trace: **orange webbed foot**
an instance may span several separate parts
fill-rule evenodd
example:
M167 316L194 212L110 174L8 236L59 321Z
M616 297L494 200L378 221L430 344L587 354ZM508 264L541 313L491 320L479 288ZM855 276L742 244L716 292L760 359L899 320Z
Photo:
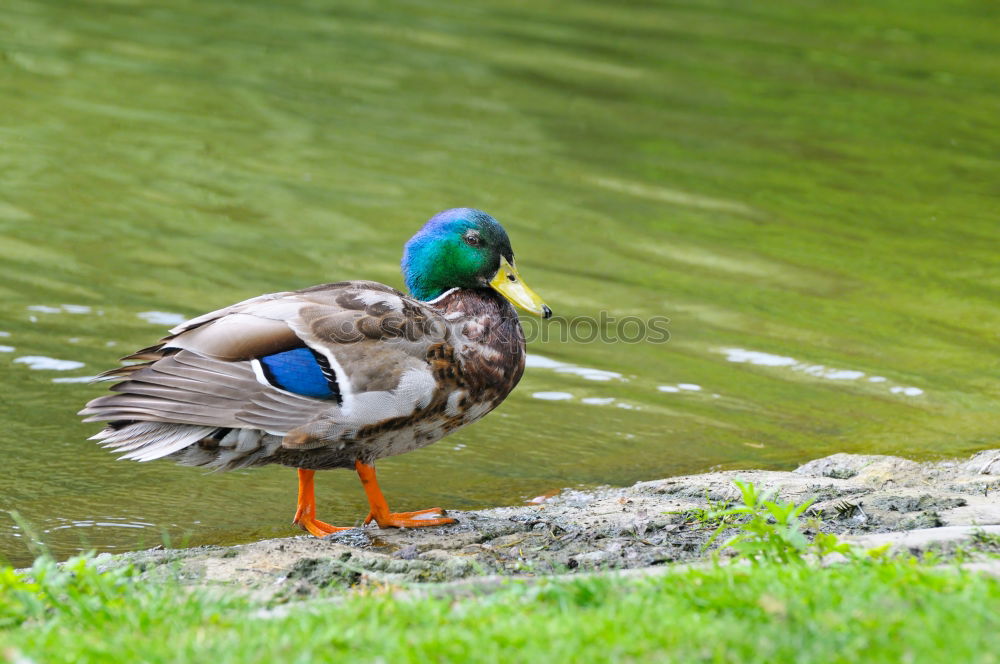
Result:
M315 518L314 512L314 506L306 505L300 505L297 510L292 522L316 537L323 537L332 533L352 529L348 527L336 527Z
M455 519L447 517L444 509L437 507L428 509L409 512L397 513L390 512L380 516L371 511L364 521L366 525L374 520L380 528L394 527L399 528L409 528L446 525L456 523Z
M314 518L302 517L297 517L293 522L314 536L320 538L332 533L352 529L349 527L336 527Z
M367 524L374 520L380 528L410 528L446 525L456 523L456 520L445 516L445 511L441 508L436 508L400 513L391 512L377 482L374 466L365 464L358 459L355 466L369 501L370 511L364 523Z
M315 518L315 504L313 478L315 471L298 469L299 481L299 492L297 508L293 522L314 536L320 538L335 532L349 530L349 527L336 527Z

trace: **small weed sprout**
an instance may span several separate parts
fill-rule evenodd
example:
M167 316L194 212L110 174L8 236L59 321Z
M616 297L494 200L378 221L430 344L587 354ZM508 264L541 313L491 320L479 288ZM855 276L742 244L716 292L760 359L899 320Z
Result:
M973 544L983 547L987 547L1000 548L1000 534L989 533L981 529L974 530L972 537Z
M734 524L739 519L736 515L723 515L732 505L732 501L724 499L712 500L706 488L705 493L706 508L698 507L666 513L681 515L687 525L695 525L703 528Z
M831 534L819 533L811 540L801 531L804 523L802 517L812 504L813 500L797 505L791 502L776 501L774 497L775 491L761 492L752 483L735 480L734 484L740 491L743 504L716 511L705 516L705 521L718 523L716 530L705 545L706 549L727 529L736 528L739 532L721 544L720 548L728 548L736 552L738 558L746 559L755 564L774 563L804 563L811 559L822 560L825 556L836 553L855 558L859 555L846 543Z

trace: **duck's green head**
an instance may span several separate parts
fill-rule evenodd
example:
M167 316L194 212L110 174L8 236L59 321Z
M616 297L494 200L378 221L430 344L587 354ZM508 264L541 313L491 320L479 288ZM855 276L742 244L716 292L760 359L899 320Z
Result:
M416 298L425 301L432 300L452 288L493 288L517 306L546 318L551 316L551 311L534 292L523 283L515 267L513 251L506 231L493 217L479 210L468 208L457 208L444 211L431 218L406 244L402 262L402 270L407 287Z

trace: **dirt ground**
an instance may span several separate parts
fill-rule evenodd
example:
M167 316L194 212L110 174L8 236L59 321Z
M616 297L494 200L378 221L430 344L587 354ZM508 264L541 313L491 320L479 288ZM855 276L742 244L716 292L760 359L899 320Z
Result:
M816 500L809 512L820 530L848 537L863 545L891 544L916 551L936 546L951 547L979 530L1000 534L1000 449L978 453L969 460L919 463L896 457L837 454L810 462L790 472L762 471L727 471L641 482L629 487L582 491L568 490L534 505L450 513L459 523L423 529L380 529L373 525L317 539L306 535L235 546L143 551L97 558L106 567L128 562L139 565L150 580L164 574L176 575L192 585L228 587L274 601L311 596L320 590L364 584L442 583L465 579L532 577L593 571L641 569L697 561L709 555L703 546L713 532L697 519L699 512L739 498L733 479L751 481L760 488L777 490L779 499L797 502Z

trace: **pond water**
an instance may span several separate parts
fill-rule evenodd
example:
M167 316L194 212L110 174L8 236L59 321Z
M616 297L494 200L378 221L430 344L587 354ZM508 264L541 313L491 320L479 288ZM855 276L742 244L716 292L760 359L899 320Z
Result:
M110 551L161 544L229 543L294 533L295 472L279 467L217 475L164 463L123 463L86 439L100 427L80 423L75 411L107 388L86 381L185 318L258 294L344 279L375 279L398 287L401 245L431 215L450 206L480 206L506 224L524 277L560 317L545 327L532 319L529 368L519 388L494 415L428 448L379 463L381 484L396 509L481 507L517 503L561 487L611 485L717 468L785 468L838 450L940 458L998 445L997 400L1000 395L1000 216L997 211L1000 101L990 3L884 2L828 5L776 2L761 6L705 0L686 3L412 2L193 2L6 0L0 10L0 323L0 508L17 511L59 557L87 548ZM363 492L350 472L318 476L319 517L348 526L367 513ZM0 554L19 564L31 559L24 530L0 512Z

